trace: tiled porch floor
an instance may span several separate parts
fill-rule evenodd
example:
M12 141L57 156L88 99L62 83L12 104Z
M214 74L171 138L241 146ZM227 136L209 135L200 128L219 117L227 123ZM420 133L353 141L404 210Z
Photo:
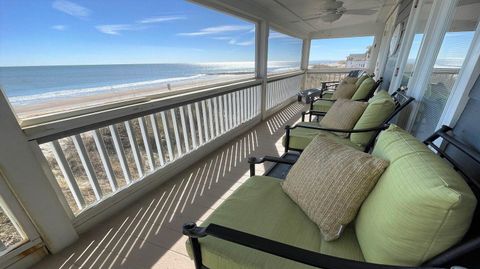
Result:
M188 221L201 222L225 199L249 177L249 166L247 160L248 156L262 156L267 155L278 156L283 153L281 138L284 133L284 126L299 121L300 113L304 108L303 104L294 103L235 139L192 167L158 188L153 190L143 198L128 207L114 217L98 225L86 233L80 235L80 239L74 244L60 253L46 258L32 268L36 269L119 268L139 269L162 268L194 268L192 263L185 250L186 237L181 234L181 225ZM263 173L265 167L258 166L258 174Z

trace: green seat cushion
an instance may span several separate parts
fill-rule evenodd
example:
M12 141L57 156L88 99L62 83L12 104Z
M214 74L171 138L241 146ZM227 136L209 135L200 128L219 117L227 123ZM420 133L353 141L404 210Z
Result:
M283 191L279 180L271 177L261 176L256 176L249 179L241 186L210 215L201 226L206 227L208 223L213 223L231 228L301 248L343 258L363 261L363 257L357 242L353 228L347 228L341 239L331 242L323 242L317 225L310 220L303 212ZM314 268L302 264L249 248L209 236L199 239L202 255L203 264L209 268ZM187 242L187 249L191 257L191 250Z
M475 196L459 174L453 170L449 164L431 151L426 146L409 134L393 124L388 130L382 132L372 154L380 158L388 160L390 164L379 180L377 184L363 204L357 216L355 228L358 240L366 261L376 263L410 266L416 266L437 255L461 240L470 225L476 202Z
M332 106L334 102L335 101L322 100L318 100L313 103L313 110L324 112L328 112L328 111Z
M364 80L357 89L351 99L354 100L363 100L367 98L369 94L373 89L376 83L374 79L370 77L369 77L365 79Z
M384 91L379 91L387 94L377 94L376 98L371 97L372 101L369 100L368 105L364 112L360 118L355 125L353 129L363 129L376 127L381 125L391 114L395 109L395 103L389 94ZM361 145L366 146L372 137L376 132L369 132L367 133L352 133L350 137L351 142L357 144Z
M361 75L355 83L355 84L358 88L363 82L366 78L371 77L367 74L362 74L364 75Z
M351 142L349 138L340 137L330 132L319 130L309 129L300 127L290 130L290 134L289 147L294 149L303 150L317 135L321 135L331 139L341 144L347 145L359 150L363 151L364 147L362 145L358 145ZM320 126L318 122L303 122L298 124L298 125L318 127ZM285 136L283 140L283 144L285 147Z

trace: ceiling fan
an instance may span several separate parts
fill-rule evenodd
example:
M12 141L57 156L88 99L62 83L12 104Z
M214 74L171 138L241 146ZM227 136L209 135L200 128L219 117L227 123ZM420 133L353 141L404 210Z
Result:
M343 1L329 0L322 0L318 5L318 12L313 16L302 19L305 21L315 20L319 19L325 22L331 23L341 18L343 14L360 15L373 15L378 11L375 9L346 9L343 5Z

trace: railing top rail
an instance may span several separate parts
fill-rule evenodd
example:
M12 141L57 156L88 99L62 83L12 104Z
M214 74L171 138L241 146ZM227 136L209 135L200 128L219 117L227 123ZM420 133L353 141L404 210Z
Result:
M268 76L267 81L270 82L276 81L288 78L293 77L304 74L306 72L303 70L296 70L298 71L294 71L286 73L276 74L270 74L272 75Z
M348 73L355 70L365 70L361 68L309 68L311 69L307 69L307 73Z
M245 88L260 85L261 79L251 79L245 81L228 84L195 91L181 92L175 92L176 95L164 96L154 99L143 99L143 102L137 102L128 104L120 107L116 107L61 119L46 122L34 125L23 127L23 130L29 140L35 140L39 143L44 143L68 136L99 128L155 113L186 104L193 103L239 90Z

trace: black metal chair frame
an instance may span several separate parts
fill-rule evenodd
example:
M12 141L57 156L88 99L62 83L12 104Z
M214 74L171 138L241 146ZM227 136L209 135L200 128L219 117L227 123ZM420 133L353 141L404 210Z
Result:
M326 128L319 126L307 126L297 125L290 127L289 125L285 126L286 133L285 136L285 152L291 150L300 152L304 150L302 149L291 148L289 145L290 141L290 134L291 130L298 128L310 129L333 132L348 133L354 133L375 132L365 147L364 152L369 152L375 142L375 140L379 133L387 128L388 128L388 124L394 117L414 100L414 98L406 95L405 93L406 89L399 89L391 95L395 102L395 109L387 118L382 124L376 127L364 129L356 129L346 130L338 129ZM327 113L323 112L315 111L310 111L302 112L302 122L306 121L305 120L305 115L309 114L311 118L312 114L316 116L323 116Z
M197 269L204 268L208 268L202 262L201 246L198 239L207 236L211 236L257 250L298 262L303 264L326 269L338 269L342 268L357 269L412 269L445 268L455 265L455 261L461 257L480 249L480 237L466 238L456 245L417 267L412 267L396 266L355 261L322 254L289 245L222 226L214 224L210 224L206 227L199 227L194 223L186 223L183 227L183 234L188 236L193 252L195 266ZM468 146L457 140L450 134L451 128L444 126L423 142L437 151L438 155L450 161L454 168L460 171L466 181L472 188L477 197L480 195L480 191L478 179L470 178L463 173L453 159L448 155L446 151L434 144L435 139L442 138L444 142L455 147L472 159L480 166L480 155L476 152L468 148ZM251 176L255 176L255 164L262 163L268 161L279 163L285 163L293 165L295 161L285 159L276 157L266 156L262 158L249 158ZM476 228L472 226L471 229Z

